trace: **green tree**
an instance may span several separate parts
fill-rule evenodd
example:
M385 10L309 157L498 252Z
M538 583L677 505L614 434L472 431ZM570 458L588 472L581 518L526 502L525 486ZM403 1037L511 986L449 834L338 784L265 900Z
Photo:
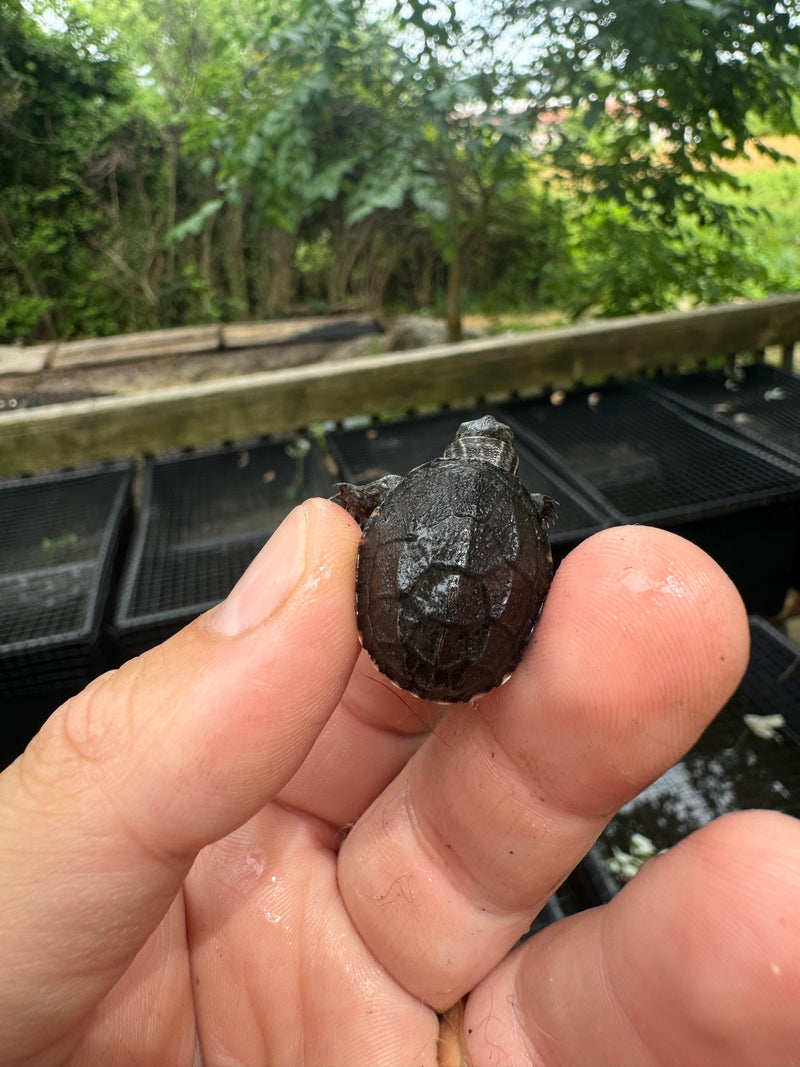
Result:
M196 233L219 212L246 209L252 227L268 236L267 246L260 245L261 258L270 261L270 295L263 301L268 309L285 300L291 289L288 276L297 242L308 220L321 215L371 163L377 132L384 130L387 81L379 76L388 46L379 28L364 19L362 0L301 0L290 7L262 3L253 23L241 23L236 32L248 38L240 43L249 60L213 109L206 109L188 124L182 143L186 154L215 181L215 195L176 227L172 236L181 239Z
M88 0L73 0L113 41L116 52L135 76L135 108L156 132L160 157L156 205L147 228L149 245L160 253L148 258L153 287L159 290L162 322L175 313L197 314L197 299L205 313L245 314L249 301L248 270L244 220L248 205L237 196L218 201L213 160L199 158L194 148L206 133L218 134L228 120L230 101L240 94L258 60L251 45L264 7L260 0L175 0L167 5L160 0L141 0L133 5L124 0L107 0L100 6ZM173 239L175 234L192 238L180 244ZM189 227L179 228L189 215L194 221ZM282 0L273 0L270 9L279 7ZM216 296L222 292L221 308Z
M582 0L558 6L546 0L476 0L470 6L442 0L397 0L395 14L405 34L410 112L422 116L416 140L416 165L408 171L407 186L440 225L450 272L448 309L452 337L458 334L460 266L466 233L486 220L475 204L490 205L491 195L510 181L524 159L531 177L553 189L572 223L572 268L561 272L561 295L578 311L588 306L614 313L663 307L681 294L707 300L741 291L748 262L739 253L744 216L723 193L738 184L725 164L752 149L774 154L756 135L761 127L784 133L797 132L795 101L800 67L800 13L796 4L773 0Z
M578 278L579 304L599 306L612 313L652 309L670 302L681 292L706 300L740 291L747 262L739 254L744 215L725 193L740 184L725 165L752 150L777 156L757 135L765 128L785 134L798 132L796 102L800 67L800 11L795 0L595 0L582 0L559 8L538 0L514 0L507 4L492 4L491 30L501 38L511 30L528 35L538 44L519 66L528 73L531 104L540 115L552 117L554 106L570 119L550 127L541 156L571 203L580 246L585 231L597 242L598 254L587 258L585 243L578 252L581 266L595 276L594 286ZM640 260L625 272L627 256Z
M759 127L786 133L797 129L798 1L580 0L565 7L538 0L401 0L378 8L374 0L103 0L7 0L0 9L0 329L5 337L101 332L285 310L299 296L340 304L354 298L373 306L387 295L412 293L426 304L438 297L444 276L450 337L459 337L463 294L470 286L529 297L547 274L560 299L575 308L622 312L662 307L685 295L706 301L753 289L740 237L746 213L732 208L729 161L756 146ZM561 219L572 226L565 242Z
M103 294L103 272L96 270L94 244L105 225L89 182L87 163L106 153L125 91L115 62L95 36L90 25L68 13L61 32L45 32L17 0L10 0L0 8L0 174L2 183L0 201L0 334L7 337L68 335L90 320L100 332L113 312Z
M490 228L501 195L524 181L529 150L530 121L526 107L519 107L519 97L526 89L509 60L492 47L481 30L458 17L455 3L441 4L431 0L413 0L396 4L392 48L386 74L391 90L383 141L361 181L348 189L349 218L358 219L378 208L396 209L409 199L427 219L433 241L447 268L446 313L450 340L461 338L462 296L466 257Z

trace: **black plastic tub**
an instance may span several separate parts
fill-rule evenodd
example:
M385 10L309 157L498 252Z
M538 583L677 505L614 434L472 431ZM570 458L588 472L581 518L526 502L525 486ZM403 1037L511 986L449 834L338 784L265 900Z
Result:
M761 618L750 617L751 653L748 671L736 692L687 755L677 764L621 809L606 829L583 866L582 875L590 890L587 905L609 899L628 881L647 854L668 848L722 814L749 809L769 809L800 817L800 649ZM770 716L782 716L782 726L770 721Z
M704 371L656 377L643 384L643 388L651 389L696 413L740 434L757 445L768 448L794 462L800 463L800 378L768 364L737 365L729 370Z
M541 930L565 917L568 913L564 908L560 895L556 891L546 903L531 925L527 933L521 938L519 943L522 943Z
M765 450L684 410L657 394L634 385L615 384L594 390L578 389L568 393L558 405L541 398L501 404L499 410L525 444L618 523L645 523L668 529L690 539L714 557L735 582L751 614L774 615L780 610L796 570L797 530L800 523L800 466Z
M410 417L401 421L377 423L365 427L334 432L328 435L328 445L341 473L341 480L361 484L390 473L403 475L415 467L441 455L462 422L480 417L484 412L472 410L450 410L432 415ZM556 566L570 550L586 537L612 523L613 519L598 506L586 499L545 463L540 460L519 440L515 444L520 457L519 478L529 491L550 496L558 502L557 516L549 533Z
M303 437L279 442L261 443L249 448L227 448L151 460L146 469L140 521L125 568L112 629L120 660L158 644L225 597L262 546L296 504L313 495L332 496L334 485L318 449Z
M0 683L4 713L0 729L0 759L4 763L18 754L51 711L64 699L111 666L110 650L103 639L103 624L123 545L129 529L132 465L128 463L0 482Z

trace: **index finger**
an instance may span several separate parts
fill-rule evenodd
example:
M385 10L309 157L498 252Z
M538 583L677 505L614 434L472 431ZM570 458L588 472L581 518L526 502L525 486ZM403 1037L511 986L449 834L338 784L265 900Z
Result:
M620 527L594 536L569 556L558 571L531 647L509 683L468 708L455 707L350 833L339 856L339 883L352 920L378 959L400 983L425 1002L441 1010L456 1001L503 957L620 805L669 767L692 743L737 685L747 661L748 635L746 612L732 583L704 552L675 535L645 527Z

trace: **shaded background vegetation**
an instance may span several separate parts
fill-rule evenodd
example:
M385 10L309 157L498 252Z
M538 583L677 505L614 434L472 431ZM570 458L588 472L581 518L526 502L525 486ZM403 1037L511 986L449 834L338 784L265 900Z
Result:
M797 0L582 0L567 8L535 0L407 0L396 5L358 0L120 0L56 2L5 0L0 7L0 340L99 335L206 321L263 317L303 308L428 308L447 314L451 336L457 338L464 306L489 312L554 304L571 313L627 313L800 287L800 256L793 198L799 184L788 167L745 173L735 163L748 153L779 160L780 137L796 134L800 33ZM744 175L775 207L784 238L752 209L758 197L741 188Z

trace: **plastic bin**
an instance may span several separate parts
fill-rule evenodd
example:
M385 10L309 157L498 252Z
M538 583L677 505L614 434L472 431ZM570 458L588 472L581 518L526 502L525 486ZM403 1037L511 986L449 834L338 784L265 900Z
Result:
M334 486L318 449L302 437L279 442L261 443L249 448L228 448L152 460L147 466L139 526L125 568L113 624L113 634L121 660L158 644L225 597L261 547L296 504L313 495L332 496Z
M779 612L796 569L797 530L800 519L800 466L766 451L677 407L651 390L619 384L595 390L579 389L569 393L558 406L540 398L500 405L502 416L530 448L618 523L646 523L669 529L691 540L711 554L736 583L750 613L770 615Z
M642 385L694 412L742 435L757 445L769 448L793 462L800 462L800 378L767 364L749 364L735 367L732 371L717 370L656 377Z
M751 655L748 670L734 696L706 729L689 754L620 810L601 836L584 865L583 875L594 887L597 903L610 898L626 883L626 877L618 871L620 857L631 856L636 850L636 835L643 835L656 850L668 848L720 815L750 808L770 809L800 817L800 649L762 619L750 617ZM776 729L774 739L758 736L745 722L744 716L783 715L786 725Z
M564 909L560 895L557 891L551 896L533 922L530 927L527 933L522 937L518 943L522 943L541 930L564 917L567 913Z
M365 483L388 473L404 475L413 468L441 455L462 422L478 418L483 412L472 409L438 413L434 415L413 417L395 422L377 423L363 428L338 431L328 435L328 443L333 457L340 468L341 480L356 483ZM526 448L524 442L517 440L515 444L520 458L519 478L531 492L544 493L558 501L557 517L549 533L556 565L579 541L614 521L608 515L578 492Z
M0 762L15 758L48 715L61 701L112 665L108 648L103 639L102 626L130 518L131 464L127 463L0 482L0 684L5 712L0 729Z

